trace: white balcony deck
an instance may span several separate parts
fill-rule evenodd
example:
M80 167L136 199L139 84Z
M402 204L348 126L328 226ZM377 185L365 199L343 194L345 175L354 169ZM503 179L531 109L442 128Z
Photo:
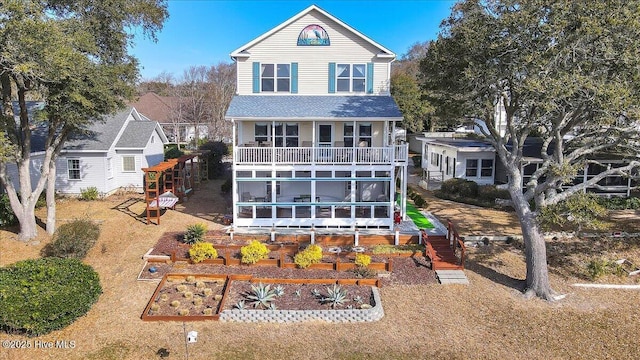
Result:
M402 144L389 147L301 147L292 148L272 147L253 147L239 146L235 148L234 160L236 164L357 164L389 164L406 163L408 156L408 144Z

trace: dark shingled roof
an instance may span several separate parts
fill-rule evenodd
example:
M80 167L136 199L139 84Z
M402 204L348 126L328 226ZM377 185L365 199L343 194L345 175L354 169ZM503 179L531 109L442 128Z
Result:
M116 146L116 148L144 148L149 140L149 139L157 124L156 122L146 121L130 121L127 125Z
M102 119L91 124L89 131L85 134L76 136L72 139L71 139L65 143L64 150L80 150L107 151L114 142L119 132L132 110L132 108L128 108L108 117L106 116Z
M308 118L312 119L345 118L403 118L400 110L392 97L388 96L303 96L287 95L283 96L269 95L236 95L232 100L225 117L229 119L234 118L240 119L245 118Z

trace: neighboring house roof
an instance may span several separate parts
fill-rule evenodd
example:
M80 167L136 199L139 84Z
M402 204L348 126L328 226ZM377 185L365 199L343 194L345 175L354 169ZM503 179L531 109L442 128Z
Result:
M366 42L378 48L381 52L378 56L386 58L395 58L395 53L384 47L332 15L315 5L312 5L282 23L278 26L267 32L255 39L232 52L231 55L232 58L241 57L248 57L250 54L246 51L249 48L275 33L279 31L303 16L313 11L316 11L320 13L356 35Z
M460 139L451 139L433 138L417 137L417 139L425 142L431 144L456 149L457 151L464 152L495 151L495 148L490 144L486 142L478 140Z
M342 118L343 119L360 119L364 118L377 119L402 120L402 115L393 98L389 96L301 96L251 95L235 95L226 114L226 119L242 119L246 120L255 119L302 119L306 118L313 120Z
M118 136L128 117L136 109L127 108L111 116L105 116L100 120L96 121L91 125L86 134L77 135L67 141L63 149L67 151L107 151L111 147Z
M159 126L156 122L144 121L132 121L127 124L127 126L119 139L115 147L118 148L137 149L137 148L141 149L145 147L155 129Z
M172 107L177 101L177 97L161 96L153 92L147 92L139 97L138 100L129 104L130 106L135 108L138 112L161 123L166 123L171 122L171 111Z

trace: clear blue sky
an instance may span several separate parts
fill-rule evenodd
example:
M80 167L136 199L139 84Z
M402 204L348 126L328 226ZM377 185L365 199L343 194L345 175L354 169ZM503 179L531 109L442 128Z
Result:
M223 62L231 63L229 53L275 27L311 5L316 5L385 47L395 52L399 57L407 52L412 44L436 38L441 21L450 14L450 8L456 2L449 0L371 0L313 1L283 0L277 1L169 0L169 16L155 43L141 36L136 36L135 43L130 52L140 60L142 79L151 79L165 70L179 79L185 69L193 65L213 65Z

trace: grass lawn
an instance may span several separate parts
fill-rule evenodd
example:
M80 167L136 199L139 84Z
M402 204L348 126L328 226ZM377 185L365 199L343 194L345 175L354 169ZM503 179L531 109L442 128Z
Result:
M435 227L413 204L407 202L406 210L408 215L419 229L431 229Z

